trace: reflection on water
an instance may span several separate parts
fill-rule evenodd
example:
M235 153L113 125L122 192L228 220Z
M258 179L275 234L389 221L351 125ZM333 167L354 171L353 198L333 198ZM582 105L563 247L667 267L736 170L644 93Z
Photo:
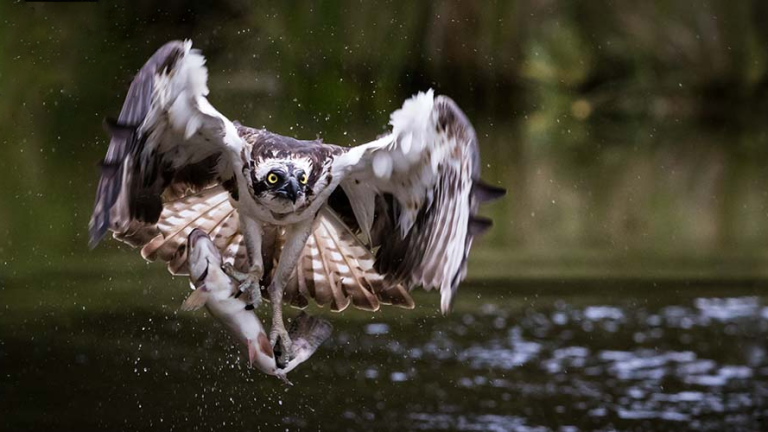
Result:
M768 363L760 335L751 333L758 339L742 349L742 362L722 358L723 340L706 341L701 333L720 334L726 337L757 331L764 334L768 326L768 306L763 306L757 297L696 298L691 305L665 306L659 309L607 306L576 307L558 301L552 311L532 310L515 325L506 326L507 314L494 307L486 307L479 316L464 315L463 322L492 322L498 336L482 343L456 349L459 360L478 371L522 369L540 375L550 375L550 379L540 384L508 378L487 379L484 375L464 376L457 381L460 387L474 389L490 388L506 390L535 398L545 395L569 395L575 398L568 410L590 418L594 424L601 423L600 419L639 420L648 419L660 422L683 422L695 429L719 429L724 415L730 419L731 426L740 425L747 427L760 415L768 414L768 406L762 406L758 394L768 392ZM478 417L474 423L461 417L451 424L443 414L433 417L420 413L415 418L427 429L503 430L526 425L517 417ZM636 344L630 349L616 349L609 339L621 340L628 337ZM708 342L715 342L718 348L710 347Z
M385 310L376 314L354 313L339 315L318 310L334 322L334 335L311 360L292 374L293 388L246 368L237 349L221 327L204 314L177 313L176 308L187 292L183 279L170 284L161 269L148 269L138 264L119 276L90 272L4 279L2 292L19 307L0 309L0 376L2 423L9 430L37 429L48 426L66 429L177 430L211 429L430 430L502 431L511 430L675 429L686 430L760 429L768 413L768 354L765 343L768 332L768 300L751 288L668 287L632 289L619 285L598 288L575 283L548 294L536 287L462 287L455 313L445 318L438 315L437 297L418 292L415 311Z

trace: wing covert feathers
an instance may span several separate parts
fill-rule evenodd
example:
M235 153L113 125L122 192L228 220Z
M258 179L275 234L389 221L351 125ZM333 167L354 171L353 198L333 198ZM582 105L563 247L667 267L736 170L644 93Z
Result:
M132 82L117 121L107 121L106 126L111 135L110 143L102 165L102 173L97 190L93 213L89 225L89 244L94 248L108 230L125 233L130 230L136 221L151 224L157 222L163 210L163 195L166 189L182 185L200 189L228 180L233 174L229 156L222 157L224 153L238 154L243 144L231 122L212 107L206 98L208 93L205 60L198 50L192 49L190 41L172 41L160 48L143 66Z
M498 198L504 194L504 190L481 182L479 150L474 129L464 114L452 100L444 96L435 96L431 90L412 97L391 115L392 133L373 142L350 149L334 166L336 172L344 176L341 184L349 199L363 237L370 236L372 246L378 246L374 268L392 284L404 283L409 289L420 285L426 289L438 288L441 293L441 310L446 314L451 308L453 297L466 272L466 264L473 237L491 227L491 220L477 216L478 204ZM371 222L372 213L376 218Z

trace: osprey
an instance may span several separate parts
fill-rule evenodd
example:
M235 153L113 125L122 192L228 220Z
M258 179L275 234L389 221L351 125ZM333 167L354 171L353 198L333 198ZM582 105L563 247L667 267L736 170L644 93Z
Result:
M284 365L292 356L291 342L283 321L282 301L301 307L306 306L308 297L339 312L351 303L361 309L377 310L382 303L414 307L408 291L417 286L440 289L442 313L449 312L457 287L466 275L466 264L473 237L490 228L491 220L477 216L478 204L500 197L505 190L481 183L479 153L474 129L452 99L429 92L417 94L390 116L391 132L369 143L350 148L291 138L232 122L209 103L205 59L189 40L168 42L147 61L132 82L118 119L105 122L112 136L103 164L89 229L90 246L95 247L109 229L117 239L141 248L145 259L166 261L172 274L188 274L186 238L196 227L206 232L221 252L226 272L244 283L239 287L255 302L264 286L273 311L270 340Z

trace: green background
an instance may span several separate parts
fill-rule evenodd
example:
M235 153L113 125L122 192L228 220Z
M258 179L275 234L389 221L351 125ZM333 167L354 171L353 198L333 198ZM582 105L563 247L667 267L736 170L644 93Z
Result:
M768 112L768 3L761 1L504 1L301 2L101 0L95 3L0 3L0 406L0 428L10 430L177 430L212 429L430 430L593 429L760 429L766 416L768 311L763 290L768 273L768 138L765 125ZM477 128L485 180L509 189L507 198L482 209L496 224L473 248L468 275L451 317L438 316L439 296L416 292L417 310L335 314L313 308L337 326L333 338L291 378L297 385L291 390L246 368L228 336L206 314L177 314L188 282L168 276L160 264L145 264L138 253L109 239L89 252L86 234L101 160L108 144L101 120L117 115L133 74L166 40L188 38L208 57L210 101L229 118L279 133L345 145L367 142L386 130L389 113L415 92L432 88L455 99ZM549 367L575 352L582 359L563 370ZM387 324L383 335L368 324ZM638 375L621 375L638 363ZM726 375L725 385L710 385Z

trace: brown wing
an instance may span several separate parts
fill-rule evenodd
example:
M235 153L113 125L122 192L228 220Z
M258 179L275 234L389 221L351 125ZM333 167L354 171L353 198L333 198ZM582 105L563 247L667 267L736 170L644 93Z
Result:
M108 230L125 232L133 227L157 222L163 210L163 195L168 188L190 187L199 190L212 183L225 181L233 177L231 160L238 156L243 144L232 123L212 107L205 97L208 93L205 60L199 52L191 48L191 41L172 41L163 46L146 62L132 82L118 120L107 124L112 135L102 167L93 213L89 225L89 243L94 248Z
M431 90L408 99L391 117L392 133L373 142L355 147L334 160L333 175L342 178L341 185L364 237L377 247L375 269L393 283L403 283L409 288L421 286L427 289L440 288L442 312L447 313L460 283L465 277L467 261L473 238L490 227L492 221L477 215L479 203L503 196L505 190L486 185L480 181L480 159L476 135L468 119L452 100L444 96L435 96Z
M332 311L343 311L351 304L360 309L376 312L382 303L412 309L415 303L401 284L391 285L373 269L375 257L330 209L322 209L316 220L313 232L304 249L300 261L290 279L284 295L285 301L301 309L308 305L308 299L314 299L319 306L329 305ZM207 232L222 254L223 261L233 264L236 269L245 272L248 268L245 247L239 228L239 216L229 199L229 193L221 186L213 186L200 191L188 190L186 194L172 197L165 202L157 224L134 222L127 232L113 234L116 238L135 247L141 247L142 256L147 260L167 262L169 271L175 275L188 274L186 240L191 231L197 228ZM263 255L266 270L277 268L275 263L284 242L283 234L275 228L275 237L265 236ZM267 275L262 283L267 287L271 275Z
M188 275L186 259L186 241L189 234L196 228L204 230L222 253L224 260L233 264L240 269L247 268L243 237L239 230L239 217L229 200L229 193L221 186L216 185L199 191L188 190L188 193L168 200L164 203L162 212L156 224L143 223L135 221L127 231L114 233L115 238L136 247L141 247L141 255L149 261L159 261L166 262L170 273L176 275Z
M322 208L315 221L313 230L302 252L295 270L286 287L286 297L294 304L303 304L302 297L311 297L320 305L330 305L331 310L340 312L347 308L350 303L360 310L377 311L381 304L392 305L410 309L414 307L414 303L407 290L400 284L390 284L374 268L374 255L333 211L326 206Z

